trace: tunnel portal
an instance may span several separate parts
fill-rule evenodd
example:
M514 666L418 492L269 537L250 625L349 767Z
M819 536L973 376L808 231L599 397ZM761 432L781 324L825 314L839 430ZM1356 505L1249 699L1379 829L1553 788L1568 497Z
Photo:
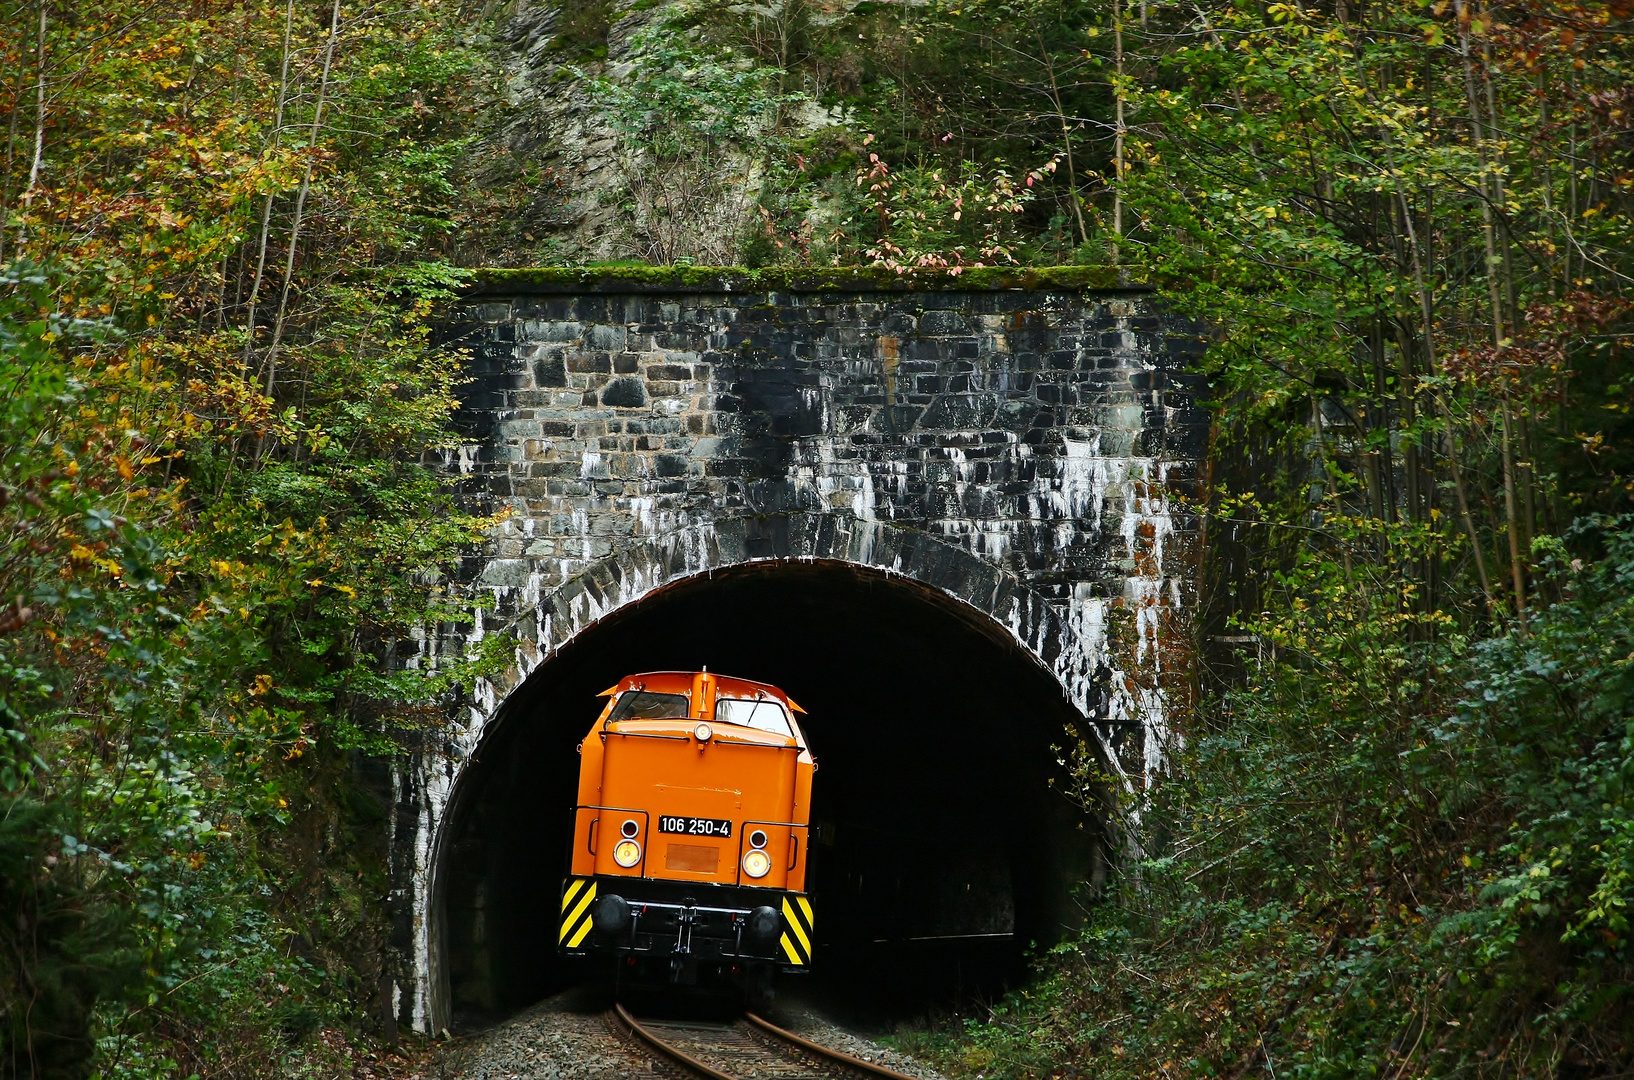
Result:
M1197 491L1208 417L1195 403L1200 330L1167 312L1145 288L1083 268L969 275L848 270L755 271L498 270L451 315L447 333L470 357L458 417L465 439L444 464L463 500L497 520L449 584L485 602L475 623L438 625L397 646L397 661L426 667L481 654L488 672L450 693L445 724L430 726L396 770L392 845L398 958L389 973L397 1016L417 1030L437 1032L456 1014L505 1011L569 978L548 947L580 740L597 712L596 692L639 670L700 667L777 683L811 712L809 731L818 762L813 887L819 895L820 976L850 1002L872 993L920 1001L881 975L915 968L919 986L984 991L1003 982L1030 941L1048 942L1071 917L1068 885L1093 872L1093 832L1059 791L1055 747L1081 734L1116 785L1136 791L1154 779L1189 687L1191 569L1201 534L1185 500Z
M686 578L609 617L560 650L515 693L466 774L443 861L441 910L453 1015L468 1022L517 1009L586 975L556 958L554 910L565 868L579 760L574 748L603 706L597 693L635 671L708 669L775 683L809 711L802 722L817 758L811 892L820 914L812 992L857 1008L913 1010L963 995L993 993L1016 971L1028 945L1054 939L1073 918L1073 886L1096 877L1099 830L1062 792L1059 750L1082 719L1050 674L987 617L916 582L837 562L777 561Z

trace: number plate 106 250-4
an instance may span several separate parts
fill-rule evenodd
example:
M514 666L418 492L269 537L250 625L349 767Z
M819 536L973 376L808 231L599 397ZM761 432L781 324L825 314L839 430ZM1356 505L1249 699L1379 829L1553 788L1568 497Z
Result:
M658 831L661 833L730 838L732 829L731 819L712 819L692 817L666 816L661 815L658 820Z

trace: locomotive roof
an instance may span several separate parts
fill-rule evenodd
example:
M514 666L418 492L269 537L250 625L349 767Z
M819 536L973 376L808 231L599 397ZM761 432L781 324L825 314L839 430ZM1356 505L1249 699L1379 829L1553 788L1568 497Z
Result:
M695 678L701 673L715 680L716 692L731 696L751 696L761 692L781 701L796 712L806 712L783 691L774 685L752 680L716 674L706 670L701 672L691 671L659 671L629 675L599 695L605 697L639 687L653 692L690 693Z

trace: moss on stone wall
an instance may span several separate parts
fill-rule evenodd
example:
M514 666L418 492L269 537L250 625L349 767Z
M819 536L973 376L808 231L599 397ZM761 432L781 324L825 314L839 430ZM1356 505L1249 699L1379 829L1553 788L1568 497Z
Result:
M989 267L954 272L943 270L896 271L872 267L812 268L773 267L757 269L699 266L594 266L582 267L495 268L478 271L473 295L510 295L536 293L638 293L853 292L1022 290L1045 291L1151 291L1152 285L1124 268L1095 266Z

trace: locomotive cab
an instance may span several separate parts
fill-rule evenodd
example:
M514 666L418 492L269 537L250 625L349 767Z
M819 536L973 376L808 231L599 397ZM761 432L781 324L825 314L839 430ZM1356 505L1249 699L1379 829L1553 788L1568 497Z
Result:
M805 971L811 962L813 913L806 888L811 788L816 765L795 716L804 711L776 686L704 671L633 674L603 693L608 702L579 749L581 766L569 869L561 900L559 947L568 955L602 954L618 957L622 968L686 983L713 976L735 979L763 993L773 970Z

